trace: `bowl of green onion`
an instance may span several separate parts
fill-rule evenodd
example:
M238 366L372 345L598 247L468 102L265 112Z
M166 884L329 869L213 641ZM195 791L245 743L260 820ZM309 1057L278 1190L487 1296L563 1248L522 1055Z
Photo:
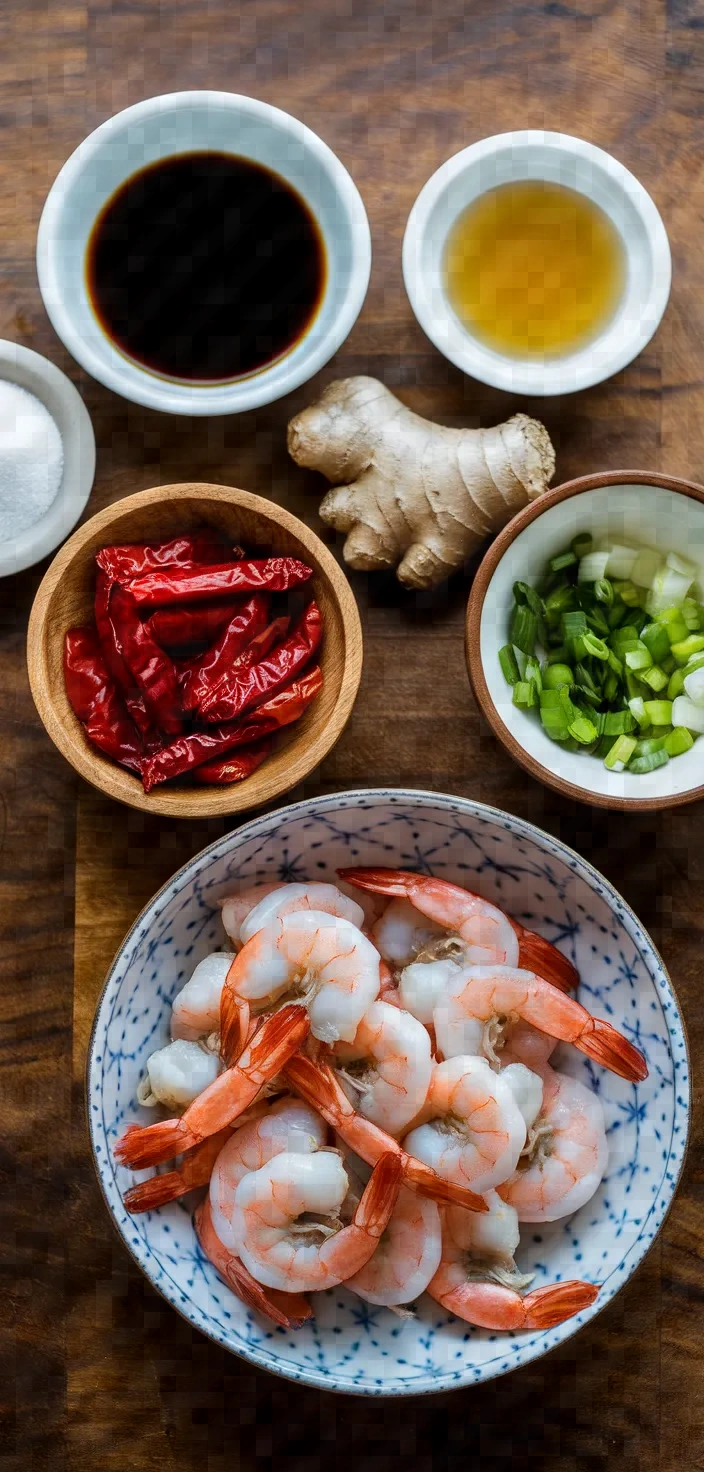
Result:
M562 793L602 807L652 809L688 802L704 795L704 488L690 482L648 472L621 471L583 477L547 492L515 517L490 546L475 578L467 610L466 643L468 669L476 700L498 738L526 771Z

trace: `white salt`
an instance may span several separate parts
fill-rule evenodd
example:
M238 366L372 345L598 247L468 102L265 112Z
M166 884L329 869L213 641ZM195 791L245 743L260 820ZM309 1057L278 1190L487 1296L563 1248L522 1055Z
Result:
M0 380L0 542L12 539L39 521L53 503L60 487L63 471L63 442L55 421L44 405L30 392L11 382Z

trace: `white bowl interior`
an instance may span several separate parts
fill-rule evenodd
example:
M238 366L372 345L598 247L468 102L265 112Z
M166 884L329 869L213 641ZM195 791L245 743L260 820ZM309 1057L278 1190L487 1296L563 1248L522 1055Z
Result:
M587 799L594 794L617 798L669 798L704 784L704 737L697 740L689 751L648 775L609 772L601 759L592 755L568 752L546 735L536 712L524 712L512 705L512 692L499 667L498 652L507 641L515 580L536 584L544 573L549 558L568 548L574 535L588 530L596 540L606 536L624 545L645 545L679 553L698 565L704 578L704 504L685 495L650 485L626 484L599 488L573 496L547 509L517 535L500 560L486 591L480 624L480 650L482 667L492 701L500 719L523 749L548 771L583 790Z
M671 269L669 246L663 223L650 197L633 175L603 150L565 135L527 131L489 138L459 153L440 168L422 190L409 217L404 244L404 277L413 308L429 338L454 364L480 380L509 391L543 395L574 391L611 376L638 354L656 330L669 296ZM571 354L548 360L509 358L476 339L455 313L444 288L443 263L447 238L457 218L472 201L493 188L518 180L541 180L564 185L590 198L611 219L623 242L628 267L624 293L614 315L595 340Z
M134 924L110 972L96 1017L88 1065L89 1120L95 1160L106 1201L126 1245L153 1284L187 1319L218 1342L264 1368L319 1387L373 1395L425 1393L484 1380L532 1360L573 1335L625 1282L650 1246L674 1193L686 1142L688 1111L687 1057L683 1031L671 987L646 932L609 884L572 851L530 825L477 803L429 793L374 791L311 799L250 823L198 855L161 891ZM595 1198L572 1218L546 1226L525 1226L519 1256L521 1268L536 1273L536 1285L577 1277L603 1285L596 1306L550 1331L509 1336L469 1327L423 1296L413 1321L364 1303L342 1287L314 1297L315 1319L294 1334L273 1328L241 1305L200 1253L191 1222L192 1202L174 1203L158 1212L129 1218L122 1205L122 1193L137 1176L113 1165L112 1147L128 1122L154 1118L135 1104L136 1089L148 1055L167 1040L171 1001L201 957L224 943L216 899L257 879L334 878L337 866L372 863L426 869L479 891L565 950L582 970L582 1000L637 1042L647 1054L650 1072L645 1083L635 1086L590 1065L581 1055L566 1049L561 1065L599 1091L605 1108L610 1147L608 1172Z
M87 503L93 483L96 457L94 434L89 414L76 388L62 371L48 360L30 349L3 340L0 344L0 378L24 388L42 402L57 424L62 439L64 460L61 482L55 499L36 523L13 538L4 538L0 551L0 577L13 575L34 564L53 551L75 526Z
M113 117L91 134L67 161L50 191L40 224L37 252L41 292L53 325L73 354L95 378L134 401L177 413L216 414L238 411L277 399L314 374L329 359L350 330L365 297L371 258L369 227L361 199L350 176L328 146L301 123L280 110L240 95L205 91L172 94L142 102ZM323 238L327 265L326 288L318 311L302 339L282 359L252 374L222 385L183 384L150 372L121 353L103 331L90 303L85 274L86 249L96 216L117 188L132 174L163 157L197 151L231 152L263 165L285 178L304 198L317 221Z

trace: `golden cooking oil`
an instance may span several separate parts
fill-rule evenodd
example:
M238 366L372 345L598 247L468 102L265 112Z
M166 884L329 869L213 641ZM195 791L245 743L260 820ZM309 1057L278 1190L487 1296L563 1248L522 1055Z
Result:
M587 197L558 183L525 180L508 183L483 194L460 215L448 237L444 258L444 280L448 299L463 325L479 340L496 351L515 358L553 358L566 355L594 340L613 316L624 291L627 259L621 237L608 216Z

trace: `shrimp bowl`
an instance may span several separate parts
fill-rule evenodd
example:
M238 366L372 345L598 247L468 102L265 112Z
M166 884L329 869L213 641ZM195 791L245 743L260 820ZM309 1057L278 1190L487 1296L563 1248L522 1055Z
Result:
M88 1117L94 1159L105 1201L124 1244L151 1283L187 1320L216 1342L262 1369L323 1389L376 1396L422 1394L477 1383L531 1362L575 1334L611 1301L650 1248L674 1196L686 1149L690 1113L685 1032L669 977L645 929L610 883L575 852L529 823L471 800L417 791L375 789L312 798L258 818L212 844L177 873L136 919L109 972L95 1016L87 1069Z

